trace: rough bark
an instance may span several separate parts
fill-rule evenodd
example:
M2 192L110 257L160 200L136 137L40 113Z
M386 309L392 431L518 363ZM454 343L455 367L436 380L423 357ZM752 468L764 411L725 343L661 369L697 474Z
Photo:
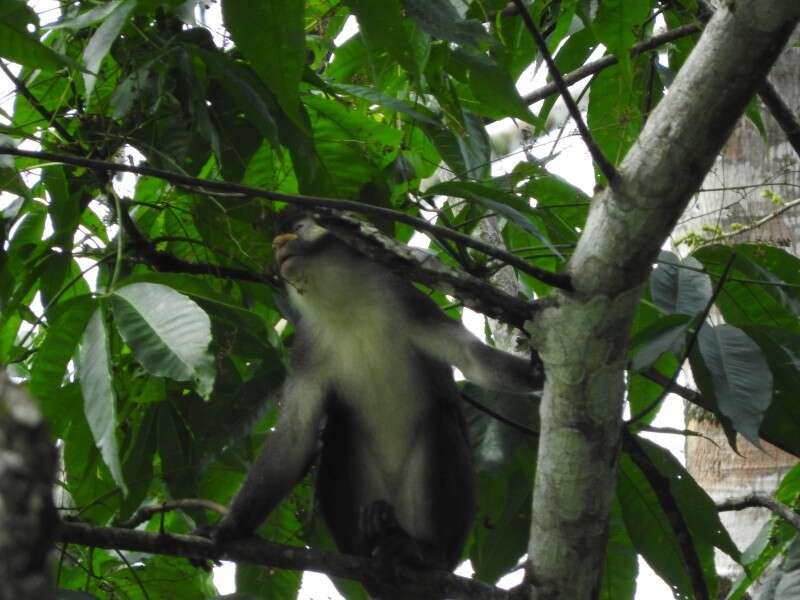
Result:
M785 45L800 16L800 7L795 0L762 0L750 2L726 2L711 19L698 44L620 167L622 183L595 198L584 233L568 266L576 292L558 294L530 328L546 368L547 377L542 404L542 420L529 549L529 574L537 589L536 599L594 597L601 573L609 508L614 486L620 434L626 337L639 293L639 287L649 273L653 259L699 185L755 91Z
M56 462L55 451L41 416L23 390L7 380L5 372L0 368L0 583L0 600L13 600L50 597L52 586L47 560L54 538L57 519L52 499L52 491Z

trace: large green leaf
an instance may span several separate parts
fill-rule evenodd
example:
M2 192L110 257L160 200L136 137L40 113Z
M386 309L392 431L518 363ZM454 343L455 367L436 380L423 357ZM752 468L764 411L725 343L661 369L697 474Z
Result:
M646 439L640 437L637 441L659 473L669 482L669 486L688 528L696 539L720 549L738 563L741 559L741 553L720 520L715 503L681 464L669 451Z
M759 445L759 427L772 399L773 378L768 364L758 345L742 330L729 325L711 326L706 325L700 331L698 338L700 351L711 375L718 407L722 414L729 418L735 429L753 444Z
M495 118L514 117L529 123L535 123L536 119L517 90L514 81L506 70L489 57L481 54L472 54L465 52L453 52L450 65L463 72L471 92L479 103L482 110L472 107L475 111Z
M781 249L762 245L740 245L736 246L712 245L700 249L693 254L701 262L709 273L718 276L730 261L732 254L736 254L722 293L716 302L727 323L739 326L756 324L800 331L800 291L800 260Z
M766 359L773 377L773 398L761 424L759 435L764 439L788 452L800 457L800 437L796 434L800 426L800 405L797 401L797 391L800 387L800 334L789 330L752 326L744 327L745 332L758 344Z
M105 321L105 312L102 307L97 308L90 319L81 339L79 350L78 375L84 402L84 408L88 424L95 442L116 483L127 494L127 490L124 480L120 460L116 435L117 420L116 415L116 395L113 388L107 331Z
M617 487L617 495L627 530L638 552L661 578L676 591L688 598L694 597L690 574L687 568L678 536L669 517L660 503L658 494L640 469L628 455L623 454L620 460ZM695 550L702 550L703 557L709 560L713 569L713 553L710 546L694 542ZM669 490L659 492L671 494ZM682 540L689 543L694 540Z
M306 59L305 39L303 25L304 3L293 0L271 0L267 2L246 2L242 0L224 0L223 5L223 16L225 24L238 48L250 61L251 65L275 96L282 109L299 128L304 129L306 124L300 110L298 87L301 81Z
M7 22L0 21L0 56L17 63L33 69L56 70L71 64L66 58L44 45L35 37L26 31L18 28Z
M764 590L760 598L764 600L800 600L800 536L796 536L794 540L787 549L779 567L769 575L764 583Z
M422 29L434 37L465 46L476 47L482 43L486 44L490 39L480 22L473 20L466 20L461 17L449 0L403 0L403 4L408 15L416 21Z
M529 206L526 199L521 198L513 193L480 183L468 181L448 181L433 186L425 191L429 194L455 196L479 203L504 217L535 237L553 252L557 256L563 258L558 250L551 244L549 240L531 220L526 217L523 213L533 214L537 211Z
M595 76L589 92L589 103L587 119L592 135L605 156L614 164L620 163L638 136L644 123L643 110L646 100L645 85L648 81L650 64L646 56L635 60L634 79L632 83L620 64L606 68Z
M634 355L633 368L640 371L650 366L658 360L660 356L666 352L671 352L678 357L682 355L685 337L692 319L688 315L680 314L670 314L641 330L630 340L630 353Z
M212 341L209 316L192 300L167 286L153 283L134 283L118 289L110 296L116 325L122 337L131 348L139 362L153 375L168 377L180 381L193 381L199 393L206 398L211 392L215 376L213 358L208 351L208 345Z
M39 346L32 368L30 387L31 392L42 400L45 405L59 402L55 395L62 383L68 364L74 353L90 318L97 308L97 301L88 295L74 297L59 308L59 315L54 315L49 324L44 342Z
M629 51L636 41L647 18L651 7L650 0L604 0L600 5L598 12L592 25L599 41L607 47L609 51L617 56L624 71L630 72L630 60Z
M606 556L601 587L598 600L633 600L636 592L636 581L638 573L638 558L636 550L626 529L619 500L615 498L611 508Z
M659 262L650 277L650 289L653 300L662 311L668 314L679 313L693 316L702 312L710 301L712 294L712 287L710 277L702 272L703 266L697 260L692 257L681 260L671 252L662 251L659 258Z
M100 67L120 32L127 22L131 12L136 6L136 0L117 0L116 5L109 13L91 37L83 53L83 58L87 73L83 74L86 98L90 98L94 89Z
M414 79L418 79L426 59L416 52L417 46L415 42L418 35L411 27L411 23L403 18L402 7L399 0L385 0L381 2L375 2L371 0L349 0L348 3L356 16L365 42L374 63L376 53L386 52L404 68Z

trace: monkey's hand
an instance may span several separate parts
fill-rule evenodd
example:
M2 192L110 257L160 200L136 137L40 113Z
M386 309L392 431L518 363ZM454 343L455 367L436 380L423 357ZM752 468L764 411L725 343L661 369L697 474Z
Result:
M191 531L190 535L202 537L209 539L217 546L226 542L246 537L250 534L241 531L234 526L231 522L226 522L224 519L218 523L200 526ZM209 561L197 559L189 559L193 566L200 568L206 571L210 571L213 566L220 566L221 562L218 560Z

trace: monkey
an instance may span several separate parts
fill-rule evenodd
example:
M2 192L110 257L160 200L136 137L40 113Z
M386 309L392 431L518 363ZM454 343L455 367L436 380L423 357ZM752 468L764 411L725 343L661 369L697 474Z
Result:
M483 344L457 321L445 315L429 297L407 281L343 243L307 213L298 212L286 219L273 242L275 262L296 319L288 376L280 392L278 420L225 515L209 533L216 542L248 537L318 460L315 488L318 507L340 551L410 566L452 570L460 560L476 511L472 458L452 366L481 386L522 393L541 389L542 379L526 360Z

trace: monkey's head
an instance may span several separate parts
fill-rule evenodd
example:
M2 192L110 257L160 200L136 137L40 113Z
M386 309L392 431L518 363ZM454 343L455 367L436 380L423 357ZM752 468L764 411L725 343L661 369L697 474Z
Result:
M331 234L328 230L316 223L311 214L300 212L293 212L279 223L279 232L272 242L276 264L281 278L297 291L301 293L317 290L328 295L335 293L336 289L345 285L349 278L355 253Z

